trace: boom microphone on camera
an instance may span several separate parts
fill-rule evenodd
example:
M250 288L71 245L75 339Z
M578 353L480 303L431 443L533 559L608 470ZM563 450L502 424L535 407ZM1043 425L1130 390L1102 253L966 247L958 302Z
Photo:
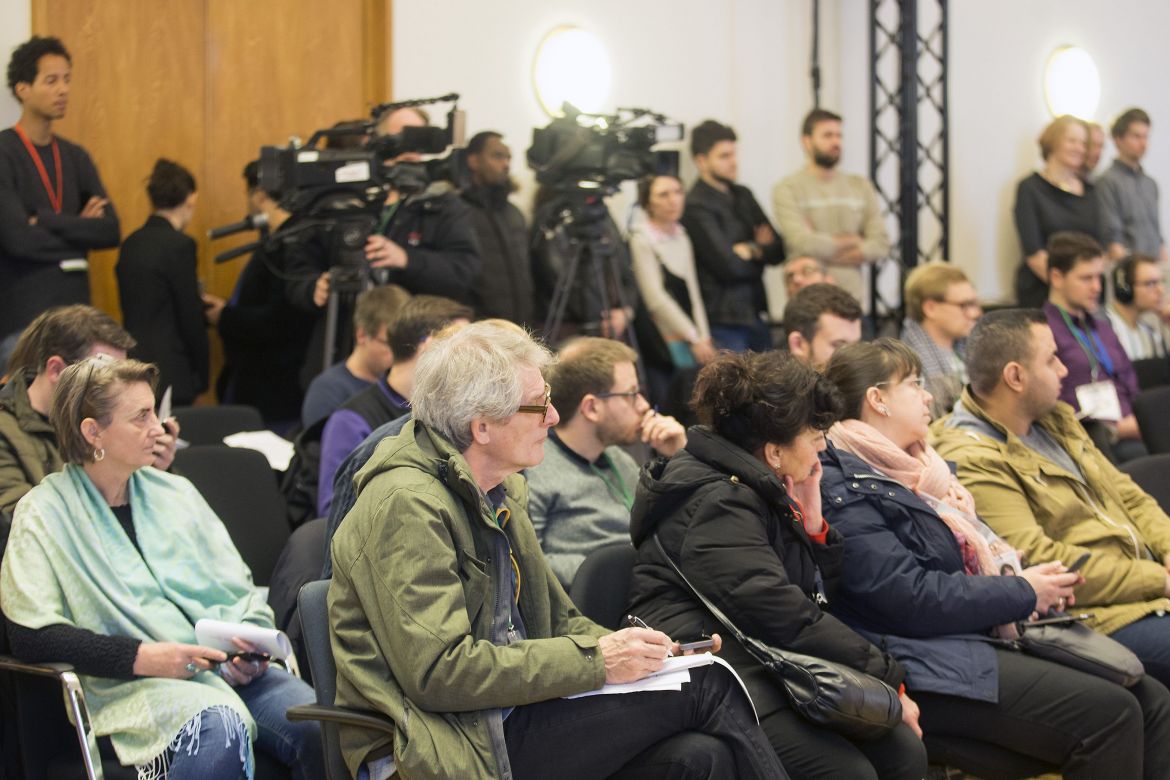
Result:
M221 238L241 232L249 230L257 230L268 226L268 218L266 214L262 213L246 216L244 219L237 222L210 229L208 232L208 238L213 240Z

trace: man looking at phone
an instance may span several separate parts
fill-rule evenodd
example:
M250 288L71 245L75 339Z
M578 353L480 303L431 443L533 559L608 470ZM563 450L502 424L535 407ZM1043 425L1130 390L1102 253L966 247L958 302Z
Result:
M18 501L47 475L63 467L56 434L48 418L52 395L62 372L70 365L92 355L107 354L123 360L136 341L125 330L107 315L85 304L50 309L35 319L21 335L16 345L9 368L9 381L0 391L0 554L6 541L12 514ZM156 441L154 467L166 470L174 460L178 423L172 418L163 422L167 432Z
M1085 581L1077 590L1077 612L1093 613L1090 625L1130 648L1141 660L1148 674L1167 684L1170 680L1170 520L1157 503L1096 448L1068 405L1060 400L1061 381L1067 374L1045 315L1037 310L1011 309L984 314L967 341L967 366L970 382L953 412L933 425L934 446L945 459L957 462L959 479L974 497L977 513L998 534L1031 561L1058 560L1070 564L1091 553L1080 568Z
M35 36L15 49L7 68L7 85L21 106L21 117L13 128L0 132L0 339L13 338L38 314L55 305L89 302L87 250L117 246L120 225L91 159L83 148L54 134L52 123L65 117L70 89L71 57L58 38Z

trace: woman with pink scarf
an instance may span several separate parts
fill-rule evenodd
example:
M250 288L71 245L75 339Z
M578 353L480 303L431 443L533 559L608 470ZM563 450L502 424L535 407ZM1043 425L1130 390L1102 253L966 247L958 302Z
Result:
M1057 771L1065 777L1170 777L1170 757L1163 747L1170 736L1170 691L1148 676L1130 689L1005 647L998 639L1014 637L1016 622L1074 604L1073 588L1081 579L1058 561L1022 568L1015 552L979 521L971 495L959 484L948 465L926 442L931 396L923 387L919 357L898 340L883 339L845 346L835 353L825 372L845 399L845 416L828 431L830 446L821 454L824 520L843 534L845 552L840 594L829 610L890 653L906 668L906 689L920 706L920 723L930 759L984 777L1023 777Z

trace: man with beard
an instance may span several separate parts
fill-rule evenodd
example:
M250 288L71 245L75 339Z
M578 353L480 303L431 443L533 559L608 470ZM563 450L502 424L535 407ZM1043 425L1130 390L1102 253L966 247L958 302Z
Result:
M774 213L789 249L789 263L798 258L812 257L829 268L837 284L867 305L866 265L887 257L890 245L876 193L871 183L862 176L838 172L836 168L841 156L841 116L822 109L814 109L805 117L801 142L808 160L806 167L778 183L773 190Z
M784 243L775 231L750 190L735 182L738 175L737 138L733 129L713 120L706 120L692 130L691 151L700 176L687 196L682 222L693 244L697 273L710 324L711 335L717 347L737 351L765 351L772 346L769 327L763 319L767 306L762 276L765 265L777 265L784 260Z
M529 251L528 230L523 213L507 199L515 187L508 173L512 154L499 132L482 131L471 138L467 146L467 161L471 184L460 195L471 208L473 230L478 244L483 265L481 274L471 290L473 304L480 318L502 318L525 326L534 321L534 294Z
M543 461L526 472L529 488L529 515L550 568L566 588L588 553L604 545L629 540L630 513L638 478L638 464L621 447L644 442L668 458L687 444L685 428L674 418L658 414L641 393L635 368L637 353L622 342L593 337L582 337L568 343L560 352L557 363L545 369L552 395L563 412L559 424L550 431Z
M1091 614L1089 625L1130 648L1141 659L1147 675L1168 684L1170 677L1170 517L1131 478L1117 469L1089 438L1071 406L1059 399L1069 375L1044 312L1011 308L984 314L968 338L966 358L970 382L952 414L932 425L933 443L941 457L956 464L959 481L971 492L979 517L1029 561L1062 561L1068 564L1090 553L1080 572L1085 580L1076 590L1076 611Z

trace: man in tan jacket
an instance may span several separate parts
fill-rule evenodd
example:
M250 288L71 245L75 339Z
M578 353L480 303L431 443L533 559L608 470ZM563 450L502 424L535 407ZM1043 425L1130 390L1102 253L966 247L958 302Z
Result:
M933 425L933 444L944 458L957 462L959 479L974 495L977 512L994 530L1032 561L1060 560L1068 564L1090 552L1081 572L1086 580L1077 591L1077 610L1094 614L1091 625L1132 649L1141 659L1148 673L1164 683L1170 682L1170 583L1170 519L1157 503L1097 450L1068 405L1059 400L1061 381L1068 372L1057 356L1055 340L1042 312L1018 309L988 313L978 322L967 343L967 361L970 383L953 412Z

